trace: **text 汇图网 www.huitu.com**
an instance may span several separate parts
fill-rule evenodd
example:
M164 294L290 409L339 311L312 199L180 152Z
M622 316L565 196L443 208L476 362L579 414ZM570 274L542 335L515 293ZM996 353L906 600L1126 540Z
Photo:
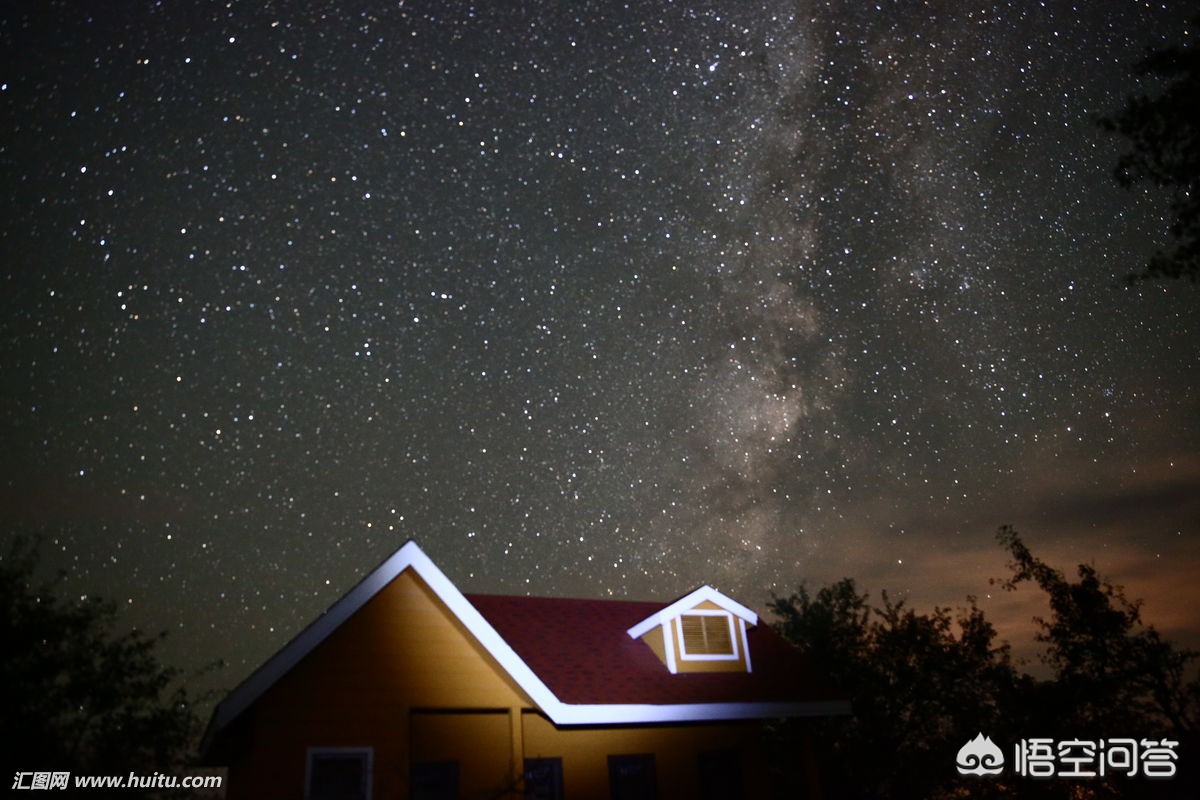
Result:
M69 788L80 789L219 789L222 785L222 777L218 775L176 776L156 772L150 775L131 773L127 775L73 775L69 772L17 771L14 776L12 790L64 790Z

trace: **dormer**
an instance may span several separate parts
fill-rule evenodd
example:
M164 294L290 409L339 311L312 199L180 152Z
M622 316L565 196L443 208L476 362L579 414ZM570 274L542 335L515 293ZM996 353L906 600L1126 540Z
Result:
M627 630L630 638L639 639L649 647L672 674L694 672L752 672L752 666L746 633L748 628L757 625L757 614L709 586L705 585L674 602Z

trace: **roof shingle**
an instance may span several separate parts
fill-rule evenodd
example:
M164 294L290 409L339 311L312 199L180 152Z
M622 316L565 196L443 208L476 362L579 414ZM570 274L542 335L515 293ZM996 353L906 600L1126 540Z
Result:
M799 652L765 624L747 630L753 672L671 673L646 644L627 635L627 630L664 607L661 603L515 596L467 595L468 600L562 702L572 704L675 704L773 702L816 702L842 699L834 685Z

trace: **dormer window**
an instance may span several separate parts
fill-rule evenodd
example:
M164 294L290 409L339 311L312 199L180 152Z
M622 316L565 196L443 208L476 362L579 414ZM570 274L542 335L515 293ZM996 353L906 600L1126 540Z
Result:
M685 613L677 617L679 639L682 645L682 657L686 659L706 659L737 658L732 616L726 612L703 613Z
M747 629L759 623L756 613L708 586L702 586L641 621L627 631L628 635L645 643L672 674L704 672L752 672L752 664Z

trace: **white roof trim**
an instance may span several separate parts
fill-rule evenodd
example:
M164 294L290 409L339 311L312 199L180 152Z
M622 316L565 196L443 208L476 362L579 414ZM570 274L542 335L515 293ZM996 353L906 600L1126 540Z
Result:
M704 585L670 604L626 631L631 638L639 638L655 627L687 612L704 602L708 601L744 620L750 626L756 626L759 618L755 612L721 593L709 585Z
M543 709L559 725L586 724L650 723L782 718L787 717L846 715L851 713L851 701L833 700L802 702L751 702L660 705L629 704L595 705L577 705L559 704L558 717Z
M562 703L415 542L411 539L244 681L216 708L206 736L206 746L212 735L230 723L390 582L411 567L529 697L556 724L607 724L788 717L850 713L848 701L673 704L669 705L583 705ZM708 600L755 625L758 615L708 586L703 586L636 626L648 629L661 620Z
M409 540L398 550L235 689L215 710L212 727L219 730L236 717L395 578L408 569L413 569L439 598L539 706L558 702L550 691L414 541Z

